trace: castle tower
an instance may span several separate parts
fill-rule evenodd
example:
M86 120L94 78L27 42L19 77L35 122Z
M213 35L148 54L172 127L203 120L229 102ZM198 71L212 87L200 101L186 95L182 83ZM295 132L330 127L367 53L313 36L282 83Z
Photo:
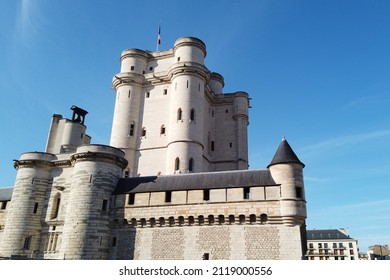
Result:
M38 252L40 244L42 227L41 218L45 203L45 195L49 185L50 185L52 160L56 158L53 154L34 152L21 154L20 159L14 163L17 173L12 199L8 213L2 239L0 245L0 256L5 257L9 257L13 255L22 255L28 257L34 257Z
M64 222L62 243L59 254L60 258L65 259L107 259L110 241L109 212L111 196L122 173L123 168L128 164L124 157L124 153L120 150L109 146L99 145L86 145L78 148L75 154L71 156L71 160L73 167L71 187L66 210L66 217Z
M305 254L307 244L306 239L306 225L305 223L307 215L303 175L303 169L305 165L300 161L285 138L283 138L271 162L267 167L270 171L276 183L281 185L280 208L280 212L284 223L292 228L299 228L299 232L292 235L296 238L300 237L302 252L303 257Z
M144 101L143 84L145 81L144 75L147 65L148 54L143 51L135 49L130 49L122 52L121 59L121 72L114 76L112 84L116 92L116 98L111 136L110 145L122 149L125 153L128 164L128 173L131 177L137 175L139 154L138 153L139 143L144 105Z
M208 78L208 71L204 66L204 59L206 55L206 46L201 40L191 37L187 37L176 40L174 48L174 52L175 62L169 70L168 75L171 81L171 90L169 126L169 132L166 166L166 174L178 173L197 172L204 171L202 164L203 160L202 157L204 147L203 143L204 123L204 87Z
M224 80L220 74L208 70L204 64L206 53L206 45L199 39L192 37L184 37L176 40L172 49L154 52L131 49L123 51L121 57L121 72L113 77L113 87L116 92L116 99L110 145L125 151L129 164L124 173L125 177L131 176L158 175L212 171L248 169L247 136L249 97L245 92L223 94Z

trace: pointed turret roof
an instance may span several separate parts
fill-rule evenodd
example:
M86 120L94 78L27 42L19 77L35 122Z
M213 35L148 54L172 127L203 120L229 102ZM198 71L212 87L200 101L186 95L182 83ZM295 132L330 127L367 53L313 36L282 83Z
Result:
M303 167L305 166L299 159L292 149L291 147L285 138L284 136L271 162L268 166L267 168L268 168L273 165L277 164L292 163L297 163L303 165Z

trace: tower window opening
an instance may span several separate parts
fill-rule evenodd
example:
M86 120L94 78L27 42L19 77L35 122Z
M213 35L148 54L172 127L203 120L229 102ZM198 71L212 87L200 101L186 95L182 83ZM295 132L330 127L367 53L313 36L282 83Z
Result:
M180 57L178 57L177 59L178 63L180 61Z
M128 94L128 98L132 97L131 96L131 90L129 90Z
M177 120L182 120L182 110L180 107L177 112Z
M128 178L130 173L131 172L127 169L126 171L125 169L124 176L126 178Z
M190 116L190 121L195 121L195 109L191 109Z
M214 151L215 147L215 142L213 141L211 141L211 151Z
M24 242L23 249L28 250L30 249L31 242L32 238L32 236L29 236L25 238Z
M130 70L132 71L136 68L134 66L131 66Z
M108 209L108 200L106 199L104 199L102 205L102 211L107 211Z
M165 194L165 201L166 203L170 203L172 198L172 191L166 191Z
M150 96L150 92L146 92L145 96L146 94L146 98L149 98Z
M203 189L203 200L205 201L209 201L210 199L210 191L209 189L205 189L204 191Z
M202 257L203 260L210 260L210 258L209 253L204 253Z
M165 135L166 131L165 127L163 124L160 129L160 135Z
M230 147L231 149L232 147L232 143L231 141L229 145Z
M61 200L61 196L58 192L54 198L54 200L51 213L51 219L53 219L57 218L59 213Z
M178 171L180 168L180 159L177 157L175 160L175 171Z
M189 85L189 81L187 80L186 88L187 87L188 89Z
M163 95L167 95L168 91L169 90L165 89L164 88Z
M146 130L144 127L142 130L142 135L141 133L142 137L146 137Z
M130 124L130 127L129 136L134 136L134 132L135 126L134 122Z
M112 247L116 247L117 239L118 238L114 237L112 239Z
M301 187L296 187L296 198L301 199L303 198L303 194L302 189Z
M243 199L250 199L250 187L244 187L243 190Z
M2 210L6 209L7 201L3 201L1 204L1 210Z
M193 158L190 158L189 161L189 167L188 168L189 172L193 172L194 170L194 162Z
M152 71L153 69L152 65L150 68L149 66L149 71Z
M36 214L38 209L38 205L37 201L34 205L33 213Z

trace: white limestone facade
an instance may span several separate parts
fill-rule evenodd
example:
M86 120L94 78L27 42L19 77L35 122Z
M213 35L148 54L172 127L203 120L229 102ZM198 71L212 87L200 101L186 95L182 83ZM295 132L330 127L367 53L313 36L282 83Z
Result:
M204 64L206 53L206 46L201 40L191 37L177 39L172 49L158 52L153 52L131 49L123 51L121 57L121 70L113 79L113 87L116 93L116 100L110 145L124 150L129 164L125 171L128 176L162 175L169 174L244 169L248 169L248 155L247 136L249 97L246 92L222 93L224 79L220 74L209 71Z

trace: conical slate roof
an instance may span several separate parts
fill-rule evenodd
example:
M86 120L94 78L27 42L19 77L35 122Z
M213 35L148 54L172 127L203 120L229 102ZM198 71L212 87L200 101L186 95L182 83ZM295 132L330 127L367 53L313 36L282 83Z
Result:
M290 146L285 138L283 138L271 162L268 166L268 168L273 165L277 164L290 163L297 163L303 165L303 167L305 166L299 159Z

